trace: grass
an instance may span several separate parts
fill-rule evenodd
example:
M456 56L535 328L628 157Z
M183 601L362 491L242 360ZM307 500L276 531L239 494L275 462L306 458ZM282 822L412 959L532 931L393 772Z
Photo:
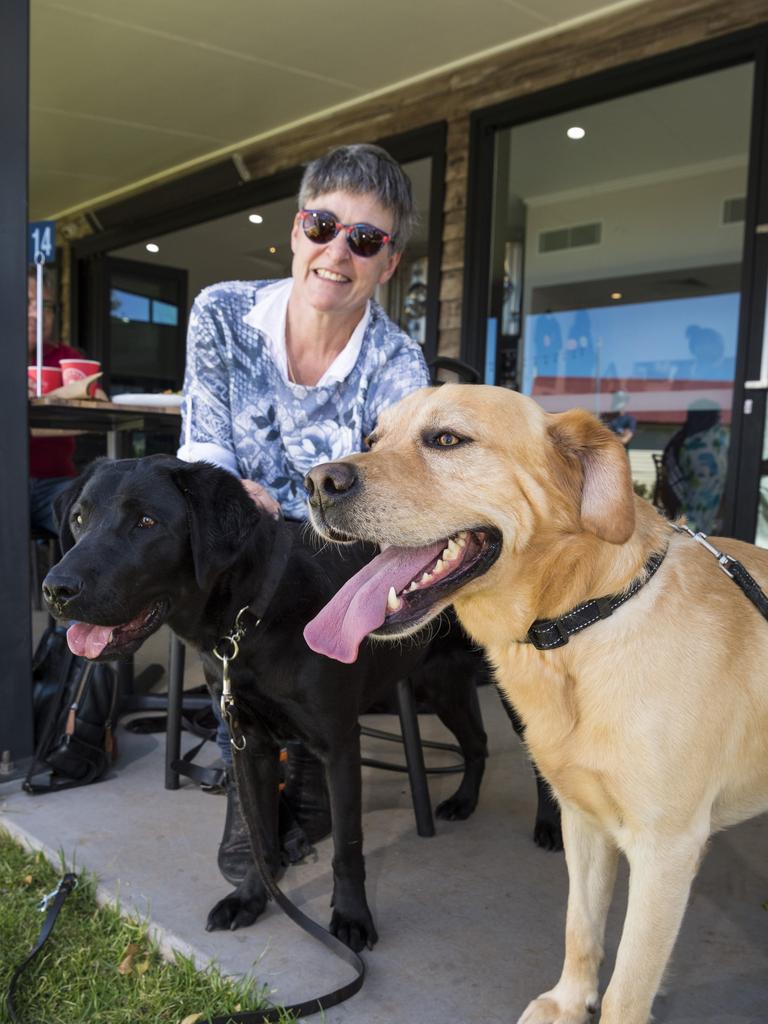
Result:
M258 1009L266 1005L264 990L251 981L241 982L224 977L214 968L198 971L191 960L177 953L171 962L165 960L149 936L146 922L121 916L117 908L97 906L94 880L81 872L76 890L67 898L46 946L21 978L15 996L16 1011L22 1021L67 1024L189 1024L229 1013ZM45 917L35 909L42 896L55 888L63 872L53 868L42 854L25 850L0 829L0 1023L10 1021L4 1002L12 972L33 946ZM296 1019L286 1014L282 1019L287 1024Z

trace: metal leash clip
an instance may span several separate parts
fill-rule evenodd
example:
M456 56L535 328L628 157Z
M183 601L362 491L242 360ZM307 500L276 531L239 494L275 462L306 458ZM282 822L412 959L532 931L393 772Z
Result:
M240 609L236 617L232 633L224 637L217 643L212 652L222 663L222 691L220 703L221 714L230 734L230 741L233 747L239 751L245 750L246 742L244 735L236 736L235 702L232 692L229 670L229 663L237 658L240 650L239 643L245 633L246 626L241 620L243 615L248 610L247 606ZM219 649L222 643L230 644L228 653L224 653Z
M60 892L64 889L68 893L77 888L78 882L77 877L71 874L65 874L59 882L56 888L41 898L37 906L37 910L42 913L46 912L49 906Z
M717 548L708 541L707 535L701 532L695 532L686 525L672 524L677 531L686 533L716 558L719 566L726 575L733 580L733 574L727 566L734 560L728 555Z

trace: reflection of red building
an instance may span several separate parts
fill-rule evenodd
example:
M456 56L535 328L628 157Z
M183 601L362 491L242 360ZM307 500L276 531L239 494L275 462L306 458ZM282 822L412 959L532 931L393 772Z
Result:
M733 380L657 380L642 378L603 378L598 382L589 377L538 376L533 379L532 395L548 412L560 412L573 407L580 407L600 415L611 412L612 393L621 390L629 394L628 411L641 423L679 424L685 421L687 411L692 403L703 400L716 404L721 410L721 423L730 425L733 388ZM589 390L599 383L599 390Z

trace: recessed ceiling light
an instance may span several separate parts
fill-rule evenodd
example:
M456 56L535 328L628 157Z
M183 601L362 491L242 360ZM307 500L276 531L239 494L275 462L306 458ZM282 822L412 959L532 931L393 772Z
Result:
M251 214L248 218L251 223L255 224L259 224L263 223L263 217L258 214Z
M619 291L615 291L610 294L610 298L613 300L619 300L623 297L623 293Z
M276 254L278 249L274 246L270 246L269 249L270 254Z
M578 140L583 139L586 133L582 127L577 126L573 126L568 128L566 133L568 137L573 140Z
M154 243L147 243L145 247L148 252L153 253L159 253L159 246Z

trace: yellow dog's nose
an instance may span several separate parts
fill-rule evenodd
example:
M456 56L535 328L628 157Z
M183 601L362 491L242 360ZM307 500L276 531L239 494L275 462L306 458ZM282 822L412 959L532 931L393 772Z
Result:
M343 462L325 463L315 467L307 474L304 480L304 484L309 496L310 504L322 503L327 504L342 496L346 497L356 489L359 483L358 471L352 463Z

